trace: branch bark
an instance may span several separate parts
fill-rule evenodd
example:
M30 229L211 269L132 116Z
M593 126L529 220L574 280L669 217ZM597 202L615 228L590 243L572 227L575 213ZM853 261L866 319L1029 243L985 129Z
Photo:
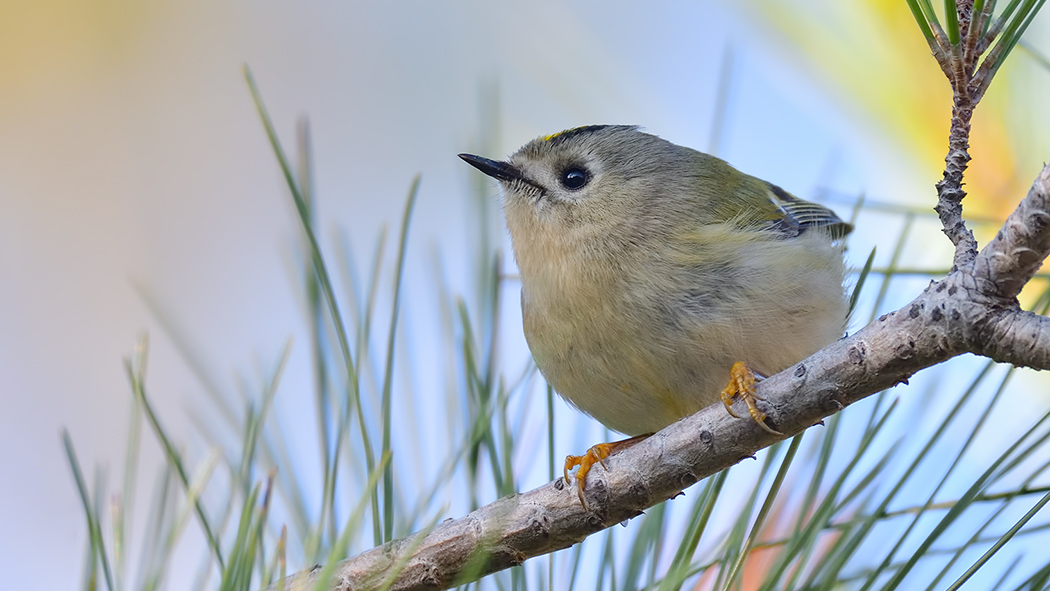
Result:
M445 589L521 563L526 559L569 547L596 532L639 515L643 510L673 497L696 482L748 458L777 441L796 434L865 397L905 381L915 373L966 351L1036 369L1050 369L1050 320L1019 309L1015 296L1050 251L1050 169L1047 165L1001 231L970 264L929 285L913 302L758 384L770 425L786 435L774 437L750 420L730 418L719 403L670 426L646 440L606 460L608 471L597 467L589 474L586 492L590 512L583 509L574 489L560 478L534 490L501 499L459 519L444 521L431 531L392 542L341 562L336 568L333 589L341 591L369 589L392 577L395 591ZM311 590L321 570L317 568L293 575L283 582L286 590Z

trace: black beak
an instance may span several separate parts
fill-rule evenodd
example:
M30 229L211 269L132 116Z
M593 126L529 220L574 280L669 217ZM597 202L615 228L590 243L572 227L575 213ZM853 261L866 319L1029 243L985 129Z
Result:
M506 162L497 161L475 155L465 153L457 155L463 160L485 174L501 181L525 180L521 173L517 168Z

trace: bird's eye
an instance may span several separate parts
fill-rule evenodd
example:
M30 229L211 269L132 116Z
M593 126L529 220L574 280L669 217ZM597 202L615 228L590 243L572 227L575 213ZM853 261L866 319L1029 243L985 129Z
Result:
M578 190L587 184L589 180L589 176L586 170L581 167L575 166L563 170L560 181L563 187L569 190Z

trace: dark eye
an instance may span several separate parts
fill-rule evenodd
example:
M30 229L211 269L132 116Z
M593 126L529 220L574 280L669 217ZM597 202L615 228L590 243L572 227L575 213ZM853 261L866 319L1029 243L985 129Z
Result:
M581 167L575 166L563 170L560 181L567 190L578 190L587 184L589 180L589 176L586 170Z

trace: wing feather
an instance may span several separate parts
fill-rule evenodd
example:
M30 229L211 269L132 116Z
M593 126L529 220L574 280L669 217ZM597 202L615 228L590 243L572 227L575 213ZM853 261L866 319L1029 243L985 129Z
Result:
M784 219L775 222L776 226L793 235L798 235L811 228L821 228L830 233L833 238L842 238L849 234L853 229L852 225L842 220L831 210L821 205L795 197L778 186L768 183L770 201L783 213Z

